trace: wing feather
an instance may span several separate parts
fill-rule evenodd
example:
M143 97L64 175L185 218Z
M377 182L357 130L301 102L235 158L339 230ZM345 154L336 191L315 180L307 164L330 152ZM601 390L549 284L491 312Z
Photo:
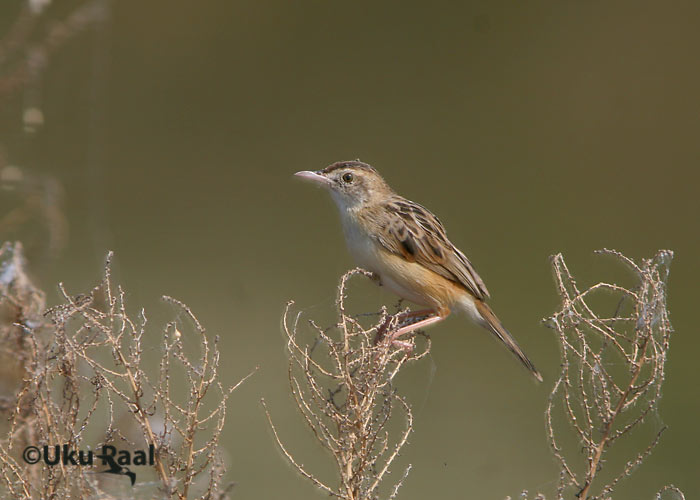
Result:
M448 240L444 227L435 215L418 204L397 196L378 208L377 211L381 211L382 217L371 217L376 222L381 221L381 227L375 232L377 240L386 250L402 256L412 262L416 262L444 277L462 285L477 298L483 300L489 297L489 293L485 285L466 256Z

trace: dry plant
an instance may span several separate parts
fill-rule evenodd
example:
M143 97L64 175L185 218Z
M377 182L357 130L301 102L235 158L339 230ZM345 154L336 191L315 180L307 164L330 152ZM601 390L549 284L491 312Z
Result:
M622 437L634 433L641 436L644 419L658 411L672 331L666 305L666 286L673 253L662 249L652 258L637 263L617 251L605 249L596 253L612 256L632 270L637 284L629 288L603 281L581 291L560 254L553 256L552 261L557 289L562 302L560 310L545 322L557 333L561 352L561 373L552 390L545 414L547 435L554 454L560 466L560 478L556 499L563 499L565 494L587 499L610 499L620 481L641 465L657 445L665 427L657 425L648 441L633 451L633 456L621 459L619 465L609 455L612 447L620 442ZM657 493L656 499L668 498L683 499L683 492L669 484ZM580 447L565 453L563 443L572 432ZM606 306L598 304L607 300L609 313L602 312ZM540 494L535 498L544 500L544 496Z
M363 269L354 269L343 276L339 285L337 300L338 322L325 329L310 321L314 340L308 344L301 340L298 325L300 314L292 320L290 310L293 302L288 302L283 318L283 328L287 338L287 348L290 356L289 373L290 389L298 409L317 440L333 457L338 477L337 484L321 480L299 462L283 443L266 407L265 411L277 443L288 460L300 474L331 496L351 500L379 499L381 485L413 429L413 415L406 399L398 393L393 382L402 367L427 355L430 350L430 341L426 336L413 334L406 338L407 344L399 347L390 341L385 333L397 330L402 320L402 311L390 316L383 307L376 324L365 328L356 317L347 313L345 304L347 281L355 275L373 276ZM410 470L410 465L386 495L394 499Z
M8 164L0 145L0 190L3 194L0 209L4 214L0 217L0 237L3 240L21 239L26 242L25 255L34 255L40 259L49 260L57 256L67 243L69 226L64 210L64 190L62 184L52 176L33 172L29 169Z
M19 243L4 243L0 248L0 411L7 411L15 406L15 393L22 382L29 359L30 346L29 339L24 333L25 328L41 328L45 322L43 315L45 308L45 294L34 285L27 275L23 254L23 246Z
M33 129L43 124L43 114L38 102L39 96L38 85L53 55L61 49L66 43L96 24L105 20L109 13L109 0L87 0L77 3L63 18L57 18L51 10L52 0L26 0L15 18L0 39L0 69L2 73L0 80L0 102L19 91L28 92L24 99L31 104L24 110L24 128Z
M0 241L22 239L28 256L40 253L40 258L32 259L35 272L40 261L55 257L67 245L68 225L63 209L63 187L55 177L42 173L35 163L27 159L26 149L45 123L43 96L52 93L45 88L46 74L56 56L74 39L87 35L97 40L110 16L111 0L82 0L67 2L54 2L50 0L22 0L13 19L3 19L4 30L0 34L0 126L4 126L0 144L0 190L4 193L0 199ZM93 81L98 75L97 64L105 58L104 51L93 39ZM95 102L97 81L93 82L92 97ZM16 117L21 117L21 124L15 128ZM95 113L96 103L91 102L91 113ZM95 127L90 127L90 133L94 134ZM15 140L21 132L20 141Z
M2 409L9 424L0 442L0 495L21 499L48 498L117 498L115 482L120 480L124 497L145 496L143 490L149 487L153 490L149 496L164 498L222 498L227 488L221 481L224 470L218 447L225 419L226 403L229 396L247 377L231 387L224 386L218 377L219 353L216 338L212 341L191 310L181 302L168 297L163 298L176 309L177 319L166 324L159 341L161 352L144 347L147 320L143 310L135 317L127 312L124 290L113 283L111 275L111 252L108 257L103 281L87 295L72 295L59 285L64 304L46 310L44 316L36 315L37 307L43 306L43 294L32 287L24 271L20 246L5 244L0 251L0 304L17 312L12 318L3 318L2 335L3 356L12 350L19 361L17 384L13 393L5 396ZM27 464L27 447L66 445L71 450L99 450L105 444L123 450L142 449L154 444L154 462L151 468L120 464L107 472L96 458L93 466L82 466L63 460L52 466L41 463ZM184 343L187 338L181 331L193 334L199 353L189 353ZM136 472L141 480L136 490L130 489L128 475L133 486ZM153 480L143 483L143 476Z

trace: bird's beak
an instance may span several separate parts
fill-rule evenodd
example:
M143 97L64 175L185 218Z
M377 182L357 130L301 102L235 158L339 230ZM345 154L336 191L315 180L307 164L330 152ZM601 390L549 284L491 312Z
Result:
M294 174L294 175L303 179L311 181L315 183L320 186L328 186L332 183L327 177L316 172L310 171L301 171Z

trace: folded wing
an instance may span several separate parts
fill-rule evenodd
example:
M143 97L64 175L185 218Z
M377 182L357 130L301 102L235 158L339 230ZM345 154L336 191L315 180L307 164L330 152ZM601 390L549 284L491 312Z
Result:
M383 225L374 234L381 245L390 252L398 254L410 261L418 263L452 281L460 284L478 299L483 300L489 297L489 293L485 285L466 256L448 240L442 223L429 211L420 205L400 197L396 197L387 202L381 209L384 214L390 214L389 218L375 218L374 222Z

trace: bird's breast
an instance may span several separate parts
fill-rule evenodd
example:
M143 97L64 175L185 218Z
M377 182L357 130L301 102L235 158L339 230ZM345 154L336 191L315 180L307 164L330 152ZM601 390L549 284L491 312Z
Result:
M462 288L434 272L415 262L410 262L402 256L389 252L354 220L347 216L343 220L343 227L347 246L357 265L379 276L381 284L399 296L414 303L439 309L444 306L448 306L455 302L464 292Z
M380 274L381 268L381 260L380 249L377 242L355 221L349 215L343 216L343 229L348 249L358 266L375 273Z

